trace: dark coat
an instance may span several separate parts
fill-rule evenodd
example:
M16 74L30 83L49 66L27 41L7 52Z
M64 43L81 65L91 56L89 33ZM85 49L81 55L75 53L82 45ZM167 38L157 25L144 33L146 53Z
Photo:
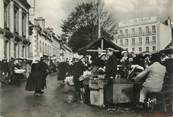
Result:
M3 71L6 75L9 71L8 63L6 63L2 62L1 65L2 73Z
M105 65L106 67L105 72L105 76L108 82L107 81L107 85L105 85L104 94L104 102L106 106L107 106L113 103L113 80L109 78L111 77L115 77L117 70L117 59L113 54L112 57L111 55Z
M173 74L173 59L167 59L164 64L165 64L167 72L170 74Z
M45 62L41 61L39 63L41 72L42 74L42 78L44 83L44 87L48 86L46 84L46 78L49 72L49 68L47 64Z
M73 66L72 75L73 73L74 78L79 78L87 68L82 62L83 61L78 61L80 62L76 62Z
M40 65L39 63L36 63L32 64L31 68L31 72L29 76L27 81L26 88L25 89L29 91L41 90L44 89L44 80L43 79L41 70Z
M68 63L64 62L60 62L62 63L59 63L58 68L59 69L58 80L64 80L68 71L69 71L69 67Z
M105 72L106 78L113 77L115 77L117 70L117 59L113 54L112 57L111 55L105 65L106 67Z

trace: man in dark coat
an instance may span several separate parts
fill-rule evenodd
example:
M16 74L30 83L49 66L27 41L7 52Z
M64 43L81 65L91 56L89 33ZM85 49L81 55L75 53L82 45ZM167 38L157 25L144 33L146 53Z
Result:
M14 58L11 58L11 59L9 63L9 77L11 81L11 83L13 83L14 75L14 65L15 67L14 62L15 61Z
M109 57L105 65L106 69L105 67L105 77L107 81L107 84L105 85L104 96L104 102L106 107L108 107L108 108L113 106L113 78L115 77L117 69L117 59L114 54L114 50L112 48L108 48L107 50L107 54Z
M8 82L9 78L8 80L9 72L9 68L8 63L6 59L5 59L1 61L3 62L1 64L2 76L2 82L4 83L8 83L9 81Z
M80 76L84 74L82 73L87 69L87 65L85 63L85 58L81 59L83 60L79 60L79 61L74 63L72 72L74 85L75 89L75 95L77 100L80 100L80 89L82 86L82 84L79 80Z
M49 72L49 68L46 62L46 59L45 59L41 57L39 64L40 65L40 69L42 73L42 77L44 85L45 88L46 86L46 78ZM42 91L42 93L43 93L43 92Z
M58 76L58 80L63 81L64 84L64 80L68 71L69 71L69 64L67 62L63 61L64 62L60 62L58 66L58 68L59 72L57 78Z

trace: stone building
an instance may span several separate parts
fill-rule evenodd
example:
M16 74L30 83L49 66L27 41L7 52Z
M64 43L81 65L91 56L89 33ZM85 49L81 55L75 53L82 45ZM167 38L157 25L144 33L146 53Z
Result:
M165 48L171 40L172 39L171 34L171 26L169 25L165 25L165 24L160 22L157 17L145 17L143 18L137 18L126 21L119 22L118 33L115 38L114 42L121 47L128 50L130 52L140 53L143 52L147 51L150 52L155 52Z
M9 60L11 57L16 58L26 58L26 60L29 56L29 51L30 43L31 43L29 39L29 12L30 6L27 0L0 0L0 56L1 54L0 59L6 58Z
M53 42L52 37L52 33L50 29L49 28L45 28L45 20L41 17L37 18L35 18L34 21L34 25L32 25L33 29L32 30L32 35L30 35L31 45L30 52L29 56L30 54L30 59L39 58L43 56L51 57L53 55L52 44Z

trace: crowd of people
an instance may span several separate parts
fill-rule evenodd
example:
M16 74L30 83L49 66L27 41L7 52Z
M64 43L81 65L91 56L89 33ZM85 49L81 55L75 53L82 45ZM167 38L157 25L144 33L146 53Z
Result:
M31 63L33 63L29 60L21 59L17 59L11 58L8 62L7 59L2 59L4 60L0 61L0 79L1 83L6 84L16 84L20 83L21 78L22 79L26 80L28 77L30 73L31 69ZM15 72L19 70L22 70L23 73L21 73Z
M14 84L18 83L20 79L26 79L27 81L25 89L28 91L34 91L34 95L39 96L44 93L44 88L46 88L46 78L49 73L53 72L57 72L57 80L61 82L60 88L65 86L65 81L67 77L72 77L72 80L75 91L74 90L74 95L76 100L82 102L81 93L81 88L84 87L83 82L84 79L80 78L85 75L94 73L103 74L107 83L104 87L104 105L109 108L114 106L113 101L113 80L118 78L129 79L135 82L137 82L142 79L144 79L139 90L139 95L138 102L139 105L143 105L144 101L146 98L147 93L152 92L159 92L162 90L163 84L165 77L165 73L169 78L173 77L172 65L173 67L173 55L171 54L158 53L152 54L139 54L131 53L124 51L120 53L111 48L107 48L106 54L94 56L85 56L81 58L65 59L61 61L54 62L43 57L39 59L31 61L24 60L11 58L9 62L5 59L1 61L0 68L1 82L3 83ZM138 72L135 76L131 74L135 67L139 67ZM16 71L21 69L25 70L21 73L17 73ZM97 70L93 69L97 67ZM47 64L49 60L49 65Z
M137 106L143 105L146 98L147 93L152 92L160 92L162 89L165 78L165 77L169 77L171 80L173 76L173 71L171 70L173 65L173 58L172 54L157 53L149 54L151 53L146 53L140 54L130 53L126 51L121 52L121 53L120 57L119 54L115 50L111 48L107 48L106 55L105 54L103 58L103 55L95 57L92 56L90 60L88 57L84 57L81 59L74 58L73 61L69 62L70 61L64 61L58 64L59 73L58 78L58 80L64 81L67 76L73 76L73 80L75 89L75 95L77 99L77 100L81 100L81 92L80 88L83 87L83 83L80 79L80 77L84 75L86 71L93 71L94 66L96 66L100 69L99 73L104 74L107 81L107 83L104 87L104 105L109 108L113 107L114 106L113 101L113 80L118 78L127 79L128 79L134 82L138 82L139 80L143 79L143 82L139 85L141 85L139 90L138 93L135 86L134 90L138 96L137 102L138 102L136 106L139 107ZM131 74L135 67L137 70L136 76Z

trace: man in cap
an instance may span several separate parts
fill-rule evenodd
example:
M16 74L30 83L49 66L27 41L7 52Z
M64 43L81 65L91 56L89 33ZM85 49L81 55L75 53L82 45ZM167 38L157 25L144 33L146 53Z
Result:
M115 55L114 56L114 52L115 52L113 48L107 48L107 56L109 57L105 65L105 77L108 82L107 83L105 86L104 93L104 100L105 106L109 108L113 106L113 78L115 77L117 69L117 59Z

